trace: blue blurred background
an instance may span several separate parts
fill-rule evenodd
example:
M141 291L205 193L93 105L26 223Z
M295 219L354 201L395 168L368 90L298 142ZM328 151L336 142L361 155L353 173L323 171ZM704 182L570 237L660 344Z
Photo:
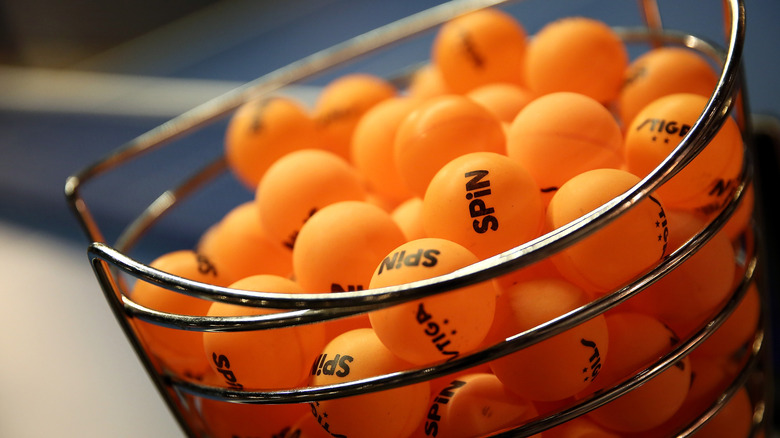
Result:
M240 85L312 53L441 2L434 0L396 1L374 0L219 1L195 0L114 2L30 0L0 0L0 275L5 302L0 311L0 403L0 437L74 436L87 437L181 436L112 317L86 260L87 242L62 195L66 177L167 120ZM83 193L109 241L161 191L173 185L192 169L220 154L224 122L218 122L195 136L100 180ZM778 43L780 39L780 3L774 0L750 0L747 5L747 33L744 56L749 108L759 122L780 114ZM152 231L151 246L139 247L136 256L145 261L162 248L191 247L194 238L230 207L252 196L228 176L217 181L215 189L188 203ZM572 15L594 16L612 25L629 26L642 23L635 2L610 0L525 1L509 6L531 34L554 18ZM723 42L723 12L720 0L659 1L665 26L686 31L719 42ZM368 59L331 74L357 70L382 74L427 59L431 34L391 50L381 59ZM294 91L304 98L331 76L323 74ZM770 205L778 192L769 192Z

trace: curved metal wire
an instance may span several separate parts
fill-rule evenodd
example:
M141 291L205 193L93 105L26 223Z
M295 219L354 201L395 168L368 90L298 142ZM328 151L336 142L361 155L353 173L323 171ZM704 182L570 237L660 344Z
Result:
M237 290L208 285L186 279L178 286L189 295L220 301L226 300L226 294L236 294L240 299L237 303L247 305L259 305L273 308L276 303L263 301L268 296L277 296L287 303L305 308L288 312L251 316L227 317L192 316L161 312L141 306L125 296L121 298L129 315L154 323L186 330L203 331L242 331L270 329L305 324L354 315L404 302L419 299L444 291L452 290L445 281L460 281L460 270L447 275L405 284L366 291L370 300L361 292L352 294L358 298L336 294L324 294L325 306L319 307L322 302L314 302L311 294L279 294ZM736 187L731 198L720 213L703 229L688 241L646 273L619 290L600 298L577 310L556 320L556 328L543 336L548 337L577 325L625 301L677 267L706 243L728 220L739 205L750 181L750 155L744 161L740 184ZM133 263L132 259L115 250L100 244L94 244L89 249L95 257L108 261L129 273L151 279L158 285L170 287L178 277L146 266ZM482 280L493 279L490 275L478 270Z
M750 348L750 354L739 372L735 378L707 408L697 417L684 426L678 433L677 438L684 438L692 436L717 414L732 398L738 390L747 384L752 372L755 372L759 368L761 351L764 347L765 337L765 333L761 332L756 334L755 339ZM754 408L753 423L754 427L760 425L764 420L764 406L758 402ZM763 387L760 390L766 391Z
M262 404L303 403L357 395L385 390L438 378L458 370L481 364L517 350L511 347L513 343L522 341L524 334L519 334L501 343L453 361L430 367L404 371L331 385L270 391L235 390L202 385L174 377L169 382L184 391L198 396L247 403ZM744 276L732 296L713 318L705 323L696 331L646 368L599 392L593 394L567 407L534 419L522 425L499 431L489 436L505 437L530 436L587 413L644 384L682 359L711 335L728 318L744 297L753 278L756 262L754 258L748 265ZM763 332L758 330L750 355L739 376L729 387L733 394L756 364L764 342ZM728 391L694 425L688 426L685 433L692 433L727 402L730 395Z
M266 391L233 391L222 388L204 386L172 377L171 382L185 390L201 396L251 403L294 403L355 395L383 390L436 378L490 361L527 347L571 328L622 303L678 266L705 244L728 220L744 195L751 174L745 168L745 179L735 190L734 197L710 224L677 249L654 269L645 274L642 278L611 294L603 297L539 326L509 338L499 344L449 362L419 369L376 376L366 379L321 387L298 388L290 390ZM601 399L605 403L641 384L687 353L702 341L723 322L743 296L746 288L754 273L756 259L752 258L748 264L741 284L730 301L717 316L663 362L656 365L655 371L649 370L649 377L627 382ZM252 324L256 321L238 321L228 318L232 325L221 331L246 330L248 325L253 329L271 328ZM562 414L566 419L583 413L583 409L591 409L596 403L583 405ZM193 330L203 330L203 321L198 317L183 317L191 318ZM744 165L749 166L749 159Z
M318 387L297 388L288 390L260 391L243 390L239 391L200 385L181 379L174 378L171 380L204 396L229 399L257 403L294 403L308 400L317 401L391 389L396 387L425 381L488 362L539 342L557 332L562 320L572 315L576 315L580 308L525 332L519 333L500 343L450 361L427 367L375 376L365 379ZM672 352L678 359L702 341L727 318L741 299L754 275L756 263L755 257L748 264L742 280L730 299L712 321L707 324L691 338L690 344L684 343ZM532 333L541 333L546 336L530 337Z

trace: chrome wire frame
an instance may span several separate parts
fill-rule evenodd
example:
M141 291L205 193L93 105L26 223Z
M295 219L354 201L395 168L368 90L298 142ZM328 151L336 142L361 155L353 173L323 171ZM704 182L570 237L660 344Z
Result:
M647 27L614 29L628 42L647 42L652 45L673 44L692 48L716 60L723 66L717 86L702 114L675 150L651 173L628 191L567 225L503 253L445 275L397 286L353 292L295 295L231 289L192 281L154 269L125 255L157 221L180 202L228 170L223 156L212 162L177 187L164 192L126 228L113 247L107 244L80 193L81 185L129 161L231 114L240 105L394 43L430 30L457 15L478 9L509 3L505 0L460 0L446 3L390 24L289 65L181 115L126 144L99 161L67 179L64 193L90 242L88 256L96 277L117 319L183 429L191 436L196 436L182 414L184 394L245 403L268 404L309 402L379 391L436 378L501 357L544 340L584 322L624 302L680 265L700 248L725 224L739 205L752 176L750 155L746 152L740 182L719 214L692 238L651 269L622 288L555 319L482 350L445 363L333 385L270 391L239 391L206 386L161 372L152 362L130 324L132 318L183 330L224 332L273 329L347 317L475 284L529 266L579 241L628 211L676 174L702 151L734 110L744 135L749 131L743 105L741 59L745 28L744 0L725 0L727 45L725 50L689 34L662 29L657 4L651 0L639 0ZM725 321L744 296L759 261L750 250L743 278L728 302L696 332L644 370L569 407L519 427L498 431L493 436L529 436L588 412L637 387L685 357ZM161 312L141 306L127 298L121 273L174 291L203 299L255 307L280 309L284 312L255 316L227 317L188 316ZM713 406L678 435L687 437L719 410L755 369L764 341L760 330L741 373Z

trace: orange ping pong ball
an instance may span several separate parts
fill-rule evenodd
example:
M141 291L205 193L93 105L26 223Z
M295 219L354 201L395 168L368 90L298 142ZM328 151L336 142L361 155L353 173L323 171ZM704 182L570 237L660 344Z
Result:
M496 376L514 393L534 401L554 401L573 396L595 382L603 365L610 357L607 327L603 314L552 337L511 354L490 362L490 366ZM540 279L517 284L504 290L498 300L496 318L491 334L496 342L533 328L587 304L589 299L584 291L571 283L558 279Z
M403 120L396 133L394 148L395 163L402 178L411 192L415 195L423 197L428 184L438 170L454 158L469 152L485 152L505 153L505 133L501 122L491 113L481 105L465 97L457 95L446 95L429 99L422 103Z
M292 249L302 226L316 211L332 203L347 200L365 200L367 193L358 174L345 160L330 152L314 149L305 149L293 152L281 158L270 167L256 190L255 201L263 227L270 237L280 244Z
M449 89L456 93L465 93L481 85L496 82L523 83L523 62L526 50L526 33L524 28L514 17L503 11L492 8L486 8L457 17L444 24L439 30L433 42L431 58L440 71Z
M636 434L636 438L653 438L663 436L675 436L688 425L703 414L723 393L733 378L727 370L725 362L716 360L691 358L691 384L685 399L682 405L671 418L658 427Z
M422 214L424 230L428 236L444 238L460 244L482 259L507 250L533 239L539 235L543 219L543 207L538 185L528 172L516 161L504 155L491 152L474 152L457 157L442 167L432 179L424 197Z
M376 192L368 191L365 201L366 202L373 204L388 212L392 212L392 210L400 204L400 201L395 200L385 196L381 195Z
M537 411L530 401L508 391L495 375L488 373L472 373L455 378L437 393L435 393L429 403L428 414L423 427L425 435L458 438L469 438L486 435L504 428L519 426L537 417ZM540 438L542 434L534 434L532 438Z
M442 396L449 397L448 393L452 392L454 386L458 386L452 382L459 379L460 377L472 374L487 373L492 373L487 362L476 366L463 369L429 380L431 386L432 394L431 401L435 398L437 394ZM421 431L424 427L424 422L420 428Z
M308 292L336 292L366 290L376 266L391 250L406 241L404 235L389 213L374 205L365 202L353 201L344 201L327 206L313 215L301 229L293 253L293 266L297 282Z
M394 164L394 139L399 125L404 119L418 104L418 100L406 97L394 97L381 102L368 110L356 125L352 138L351 149L351 161L359 173L366 181L369 189L393 200L400 201L410 198L411 194L405 185Z
M753 184L747 186L739 205L727 222L723 226L722 231L728 236L731 241L737 240L748 228L752 219L755 205L755 192ZM714 212L704 216L708 219L713 219L717 212ZM728 195L724 202L728 200Z
M736 186L743 160L743 145L740 131L735 121L730 116L704 150L676 175L656 190L657 194L669 208L691 209L699 211L708 211L723 204L723 199L731 193L730 187ZM636 175L645 176L658 166L677 146L697 120L707 104L707 97L688 93L680 93L662 97L645 106L631 122L625 136L625 152L627 169Z
M578 93L566 92L556 92L537 98L525 106L510 124L507 136L507 155L521 163L534 178L542 189L549 193L573 177L585 171L600 168L618 168L622 163L623 136L619 125L610 112L601 104L592 98Z
M423 227L422 214L423 200L418 197L412 197L397 206L391 213L392 217L402 230L405 236L407 241L414 240L420 238L427 237Z
M688 393L691 380L690 358L685 357L642 385L614 400L588 413L588 417L608 429L620 432L641 432L659 426L671 418L682 405ZM648 366L670 350L678 341L676 335L657 319L643 314L627 312L616 312L605 316L609 335L610 355L601 370L601 376L594 385L586 389L587 394L603 388L608 388Z
M552 256L552 261L563 277L593 294L600 295L616 289L643 272L666 255L668 232L668 221L662 204L651 195L618 218L592 234ZM547 210L547 230L557 229L622 194L640 181L638 177L626 171L615 169L595 169L583 173L565 182L552 198Z
M718 413L706 423L693 435L697 438L747 438L753 436L751 433L753 426L753 407L747 390L744 386L739 388Z
M294 99L285 97L273 97L268 99L256 100L245 103L234 113L227 127L225 139L225 156L230 169L247 188L254 190L268 167L277 159L291 151L309 147L316 147L313 119L302 105Z
M404 303L369 313L371 324L382 342L395 354L407 361L419 365L454 359L471 351L480 345L491 326L495 310L496 290L491 280L448 292ZM388 252L387 256L377 266L370 283L371 288L397 285L442 275L477 262L478 257L459 244L441 238L424 238L405 243Z
M491 83L471 90L466 96L478 103L482 105L490 111L501 121L507 123L511 123L519 112L524 107L533 100L535 96L528 90L519 85L506 83Z
M204 332L202 336L203 348L213 371L223 377L222 386L238 389L279 389L292 388L303 383L307 377L310 363L319 353L325 343L324 328L320 325L303 325L276 329L232 332ZM286 293L306 293L295 281L272 275L255 275L240 280L230 285L231 288L252 291ZM213 302L208 311L208 316L238 316L261 315L280 312L278 310L244 306L218 302Z
M451 93L445 83L440 71L436 65L430 63L424 65L414 72L411 76L405 93L410 97L423 99L427 98Z
M735 353L753 338L758 328L761 310L761 298L756 284L752 282L742 300L727 319L702 343L693 351L692 356L712 359L721 358L726 358Z
M196 397L193 403L205 425L207 436L211 438L260 437L271 437L284 436L285 431L291 428L302 415L310 415L308 404L281 404L277 405L237 403L202 397Z
M371 326L367 313L353 316L331 320L320 323L324 327L326 340L330 340L345 332L360 328L370 328Z
M620 438L620 436L603 428L586 417L576 417L550 429L544 431L544 438Z
M259 217L258 210L253 202L249 201L241 204L232 209L207 233L200 240L198 244L198 252L208 257L220 266L222 276L230 283L251 275L260 274L272 274L286 276L292 272L292 255L291 251L270 238L264 229Z
M618 108L621 120L627 124L631 122L639 111L654 100L667 95L679 93L692 93L709 97L714 91L718 80L718 76L711 65L698 53L690 49L679 47L658 47L647 52L638 57L629 65L624 83L619 95Z
M603 22L585 17L568 17L549 23L542 28L529 43L525 61L525 75L528 88L539 95L561 91L568 91L584 94L602 103L610 102L618 96L629 60L626 48L623 42L612 29Z
M366 111L381 101L396 96L397 91L391 83L377 76L361 73L353 73L338 77L326 85L321 92L315 104L313 115L315 123L315 132L322 148L330 151L348 160L350 155L351 140L355 127Z
M518 283L532 280L548 278L562 278L549 257L548 257L532 264L495 278L496 283L501 290L508 288Z
M727 299L732 289L732 283L736 270L734 250L728 237L720 231L679 266L635 296L628 300L626 304L636 310L654 315L664 322L681 321L710 315ZM670 250L675 250L705 227L705 223L697 218L691 213L671 210L667 213L674 226L670 231L668 240Z
M311 410L309 406L306 406L307 412L300 417L291 427L289 427L284 435L279 436L278 438L330 438L333 436L324 430L318 422L316 417L311 414Z
M334 436L390 438L409 436L424 418L431 388L427 381L388 390L310 403L313 414L323 428ZM321 354L314 362L311 368L310 383L315 386L342 383L409 369L411 365L399 358L384 346L372 329L366 328L349 331L340 335L326 345Z
M135 326L142 340L149 349L151 356L157 358L162 364L163 368L182 376L199 377L209 368L202 351L202 336L200 332L183 330L166 327L135 319ZM201 316L206 315L211 302L172 291L138 279L129 294L130 298L138 304L148 308L164 312L186 315ZM217 267L206 257L189 250L179 250L164 254L152 261L149 266L174 275L199 282L224 286Z

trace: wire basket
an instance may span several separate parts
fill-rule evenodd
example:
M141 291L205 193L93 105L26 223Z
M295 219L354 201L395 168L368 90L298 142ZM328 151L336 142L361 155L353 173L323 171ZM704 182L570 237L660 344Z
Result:
M208 436L207 428L194 417L193 396L250 404L308 403L383 390L437 378L482 364L543 341L603 313L634 296L685 261L722 228L740 204L751 181L749 123L742 86L741 55L745 29L745 11L741 0L724 1L727 42L725 49L690 34L662 29L657 3L645 0L638 3L647 26L614 29L627 43L686 46L713 58L722 67L718 83L703 113L671 155L648 176L625 193L567 225L520 246L447 275L399 286L335 294L316 294L299 296L238 290L192 281L155 269L126 255L162 217L227 171L226 160L221 156L193 173L177 186L165 191L126 227L114 244L107 243L81 193L83 185L136 159L224 119L245 102L267 95L405 39L430 31L458 14L506 3L505 1L453 1L403 19L293 63L181 115L122 146L109 155L68 178L65 188L67 199L91 244L88 249L89 260L109 305L155 385L188 437ZM723 209L695 236L633 282L570 313L491 346L444 363L339 384L268 391L254 391L217 387L165 372L152 359L131 325L137 319L182 330L220 332L262 330L326 321L351 316L475 284L533 264L581 240L626 212L681 170L708 144L733 111L747 143L746 158L740 180ZM740 260L743 277L724 306L712 318L651 365L614 386L541 416L523 425L496 431L492 436L530 436L584 414L615 399L648 381L680 360L698 346L727 319L745 295L758 265L755 232L746 232ZM144 307L128 299L126 278L149 282L180 293L213 301L284 310L270 315L245 317L208 317L171 314ZM764 364L764 336L761 328L748 349L740 372L718 400L696 420L679 432L679 436L689 436L720 410L738 389L749 383L754 409L754 431L760 430L769 396L768 388L769 376Z

